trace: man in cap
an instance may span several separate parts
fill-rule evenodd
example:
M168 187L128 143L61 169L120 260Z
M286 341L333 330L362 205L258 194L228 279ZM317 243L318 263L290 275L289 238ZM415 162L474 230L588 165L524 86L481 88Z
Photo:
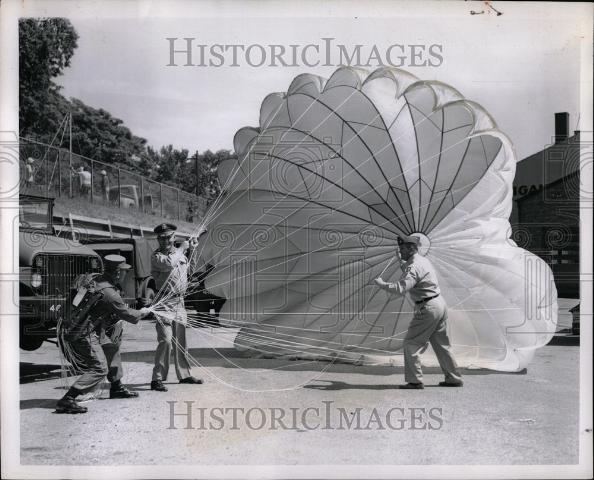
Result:
M102 195L103 199L105 203L108 203L109 197L109 178L105 169L100 171L101 179L101 183L100 183Z
M32 187L34 183L34 171L33 166L34 162L34 158L30 157L28 157L26 161L26 168L25 187L28 188Z
M408 292L415 304L414 315L404 340L405 376L406 385L399 386L404 389L424 389L420 357L430 342L437 357L441 368L445 375L445 381L439 383L440 386L461 387L463 382L455 360L451 352L451 347L446 328L447 315L447 306L441 294L436 274L433 266L429 260L417 252L422 241L417 234L398 237L398 242L401 260L402 275L397 283L386 283L381 277L375 280L376 284L381 288L398 295L404 295Z
M77 326L77 331L66 332L64 339L70 348L73 364L84 371L56 406L56 413L87 413L87 408L78 404L76 399L79 395L90 392L103 381L106 376L111 385L110 399L138 397L138 393L129 391L121 382L123 374L120 352L122 329L122 320L134 324L151 312L147 307L137 310L127 307L119 293L119 285L130 266L125 263L125 258L119 255L107 255L104 259L104 272L93 280L95 294L101 294L100 298L91 308L84 324Z
M167 379L171 352L173 350L175 369L180 384L201 384L202 380L192 376L186 341L186 329L187 317L183 296L186 292L188 281L188 260L184 251L189 248L195 248L195 243L184 241L180 247L175 247L175 236L176 226L168 223L163 223L153 229L157 236L159 247L153 254L151 260L151 273L155 281L157 289L164 298L163 304L171 315L158 315L156 326L158 344L155 354L155 362L150 389L158 391L168 391L162 382Z

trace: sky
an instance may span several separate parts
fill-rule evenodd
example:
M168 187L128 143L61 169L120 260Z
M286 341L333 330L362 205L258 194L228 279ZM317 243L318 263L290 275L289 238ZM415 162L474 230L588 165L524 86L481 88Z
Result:
M438 66L402 66L421 79L436 79L452 85L466 97L483 105L515 145L518 161L548 145L554 132L554 112L570 112L570 130L578 128L580 66L579 33L576 15L553 15L549 9L537 15L524 8L516 11L511 4L500 3L501 16L491 14L469 15L469 9L480 10L481 3L458 2L455 7L437 12L422 8L420 12L410 8L393 9L392 15L372 13L367 17L344 16L339 14L290 18L286 15L255 17L236 11L218 18L201 16L201 12L176 10L158 19L151 15L134 15L127 18L71 15L71 20L80 37L71 65L58 80L66 96L75 97L96 108L103 108L122 120L134 133L147 139L149 144L156 147L168 144L193 150L233 149L233 135L243 126L257 126L260 104L270 92L285 92L294 76L306 72L329 77L336 66L250 66L242 58L240 66L233 66L228 54L226 65L219 67L182 66L182 56L177 56L179 67L169 66L169 38L195 37L195 44L290 45L323 44L322 38L333 37L335 43L351 48L360 43L366 53L375 44L382 53L391 44L441 45L442 63Z

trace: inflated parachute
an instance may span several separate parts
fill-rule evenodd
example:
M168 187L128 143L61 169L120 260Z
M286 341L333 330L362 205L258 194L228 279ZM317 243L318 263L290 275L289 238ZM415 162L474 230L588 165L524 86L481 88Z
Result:
M327 80L308 74L296 76L286 94L274 93L266 97L261 107L259 128L243 128L234 136L237 158L218 167L223 192L207 216L209 232L202 251L203 260L214 266L206 281L206 289L227 299L220 316L222 324L241 327L234 346L257 355L392 365L399 361L404 336L412 317L413 305L409 298L397 297L374 286L373 279L381 275L386 280L396 281L402 273L394 257L398 234L422 233L421 253L429 258L437 270L442 293L449 306L449 332L459 364L514 372L527 366L536 349L550 341L557 319L556 289L550 269L541 259L518 247L510 238L509 218L516 161L512 145L485 110L452 87L436 81L422 81L402 70L382 68L371 73L353 68L340 68ZM433 363L430 351L424 363Z

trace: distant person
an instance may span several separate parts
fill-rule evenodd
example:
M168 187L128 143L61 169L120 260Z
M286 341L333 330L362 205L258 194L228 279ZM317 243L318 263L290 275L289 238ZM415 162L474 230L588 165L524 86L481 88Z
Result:
M33 169L34 160L32 157L28 157L26 161L25 171L26 169L25 178L25 186L27 189L31 188L34 184L34 167Z
M101 170L100 174L101 176L101 182L100 184L102 197L105 203L108 203L109 199L109 178L107 174L106 170Z
M91 189L91 176L90 172L86 171L84 166L80 166L78 172L79 179L80 185L80 192L81 196L88 196Z
M192 203L188 203L187 209L186 220L187 222L192 223L194 218L194 210L193 205Z
M381 288L397 295L403 296L408 292L415 305L413 317L404 340L405 380L406 384L399 387L403 389L424 389L420 357L430 342L445 376L445 381L439 383L440 386L451 387L461 387L463 382L451 349L450 341L447 333L446 322L448 317L447 306L441 294L434 268L429 260L418 253L420 237L413 235L398 237L399 252L401 259L402 275L397 283L386 283L381 277L375 279L375 283Z

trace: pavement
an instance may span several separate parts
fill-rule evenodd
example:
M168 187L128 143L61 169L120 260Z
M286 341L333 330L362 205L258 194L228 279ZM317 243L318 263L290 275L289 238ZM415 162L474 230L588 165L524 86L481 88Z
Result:
M569 464L578 463L579 337L564 336L539 350L528 370L513 374L480 370L464 370L464 388L445 388L436 386L443 378L437 369L425 369L426 390L399 390L394 387L404 381L402 367L377 367L315 362L245 358L232 348L234 330L207 328L187 332L192 356L199 364L192 372L206 381L203 385L179 385L172 367L166 393L149 391L156 336L152 322L142 322L137 326L127 325L123 347L125 382L141 395L135 399L109 400L107 390L102 391L99 398L85 403L90 412L82 415L62 415L54 413L55 402L74 379L61 377L57 346L47 343L35 352L21 352L21 462L25 465L89 465L182 464L223 465L266 464L277 465L354 464L398 465L427 464Z

